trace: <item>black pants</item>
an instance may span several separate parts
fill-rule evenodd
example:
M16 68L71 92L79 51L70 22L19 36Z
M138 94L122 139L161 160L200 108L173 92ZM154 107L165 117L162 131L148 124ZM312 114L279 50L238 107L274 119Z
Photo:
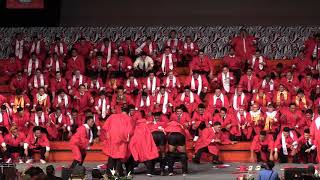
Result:
M269 158L270 153L268 149L268 145L263 145L260 150L259 152L254 152L256 153L257 161L257 162L261 162L262 161L261 156L261 152L268 154L267 155L268 160Z
M183 146L187 143L186 142L185 136L180 133L176 132L172 132L174 133L170 133L168 137L168 144L174 146Z
M11 158L12 153L19 153L19 158L23 158L24 156L24 150L23 146L11 146L7 144L6 146L7 150L5 153L7 158Z
M35 150L40 151L40 158L44 160L45 159L46 147L39 146L37 147L32 149L28 148L28 158L31 159L32 159L35 152L34 152Z
M201 160L202 153L207 153L211 154L209 151L208 147L204 147L200 149L195 153L194 161L199 162L200 162L200 158ZM217 155L213 155L212 158L212 162L217 161L219 160Z
M280 163L288 163L288 156L290 155L285 155L283 154L283 150L284 149L280 148L279 155L279 159ZM298 158L297 153L293 158L293 162L298 162ZM292 153L291 152L288 148L288 154Z
M164 133L164 132L159 131L155 131L153 132L152 133L153 139L157 147L160 146L165 146L167 142L166 137Z
M316 150L312 150L308 153L304 152L308 149L311 148L311 147L305 144L303 146L302 144L299 154L300 156L302 161L305 163L312 163L316 162L316 158L317 154Z
M179 162L180 160L182 167L182 173L188 173L188 160L187 155L186 153L178 152L169 152L167 153L168 167L168 171L169 173L173 173L174 168L173 167L175 162Z
M134 167L138 166L139 162L135 162L133 158L133 156L129 156L131 157L126 161L128 162L125 162L126 171L127 175L129 172L134 173ZM150 160L143 162L145 165L147 169L147 174L154 174L154 169L153 160Z
M110 173L109 171L107 172L110 176L111 172L111 170L114 170L112 169L116 170L119 175L122 176L124 175L123 168L122 169L123 161L122 163L121 159L114 159L116 158L109 157L108 160L107 169L110 170Z
M85 149L80 149L81 157L81 162L80 162L76 160L73 161L70 167L71 169L77 166L82 166L87 154L87 150Z

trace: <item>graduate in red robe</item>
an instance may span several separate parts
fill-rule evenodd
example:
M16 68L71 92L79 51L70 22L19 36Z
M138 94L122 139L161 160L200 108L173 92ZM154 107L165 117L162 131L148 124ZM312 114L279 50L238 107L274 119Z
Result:
M256 135L255 136L253 139L250 150L251 152L250 162L255 162L254 159L254 152L256 155L256 162L267 161L272 161L273 159L274 142L272 136L267 134L266 131L260 131L260 133Z
M26 162L28 164L33 162L33 155L35 151L40 151L40 161L43 165L44 164L46 163L45 159L49 156L50 147L48 138L47 137L44 133L41 132L41 127L37 126L36 125L28 135L24 142L24 148L25 152L24 152L28 159Z
M21 89L24 95L27 92L28 88L28 81L26 77L24 77L22 71L19 71L14 78L11 79L10 84L10 89L12 93L16 92L16 89Z
M266 76L267 72L266 62L266 58L261 55L261 51L257 49L250 59L248 59L248 66L252 68L255 75L260 78L264 78Z
M289 108L283 108L281 111L281 118L280 116L281 121L281 125L284 126L288 127L292 129L297 128L299 128L298 123L302 118L302 114L300 110L296 107L295 103L291 103L289 106Z
M70 130L73 134L75 133L77 128L80 126L84 124L84 122L82 122L83 118L82 117L83 114L79 115L79 111L73 108L71 111L71 113L67 114L68 118L69 125L68 123L67 129L70 133Z
M264 79L261 80L258 86L258 88L264 90L265 93L270 94L272 95L276 89L277 87L276 81L272 79L271 78L271 74L267 74L269 75L266 75Z
M181 84L179 78L176 76L175 76L173 71L170 71L166 77L163 77L162 81L164 85L166 88L166 89L172 96L174 98L176 97L181 88Z
M111 102L111 112L114 113L120 113L123 106L127 106L129 104L135 104L130 96L130 95L124 93L124 87L122 86L118 86L117 91L117 93L112 95Z
M274 105L275 104L271 103L269 105L268 103L267 109L264 115L265 122L263 130L270 134L272 134L276 135L280 130L280 114L279 112L275 110Z
M38 88L38 93L35 94L35 97L33 97L33 109L31 110L35 110L36 107L42 107L44 111L45 112L49 112L51 107L51 103L49 95L45 93L45 91L43 87L39 87L41 88Z
M194 41L192 41L191 36L187 36L185 37L185 41L179 48L179 52L182 53L183 56L188 56L186 55L194 56L198 54L199 49L198 44Z
M10 54L8 59L6 60L4 64L6 65L2 68L4 68L3 70L4 74L0 73L6 77L4 78L8 80L14 77L18 72L24 70L22 69L22 65L20 61L20 60L17 59L14 54Z
M80 55L78 55L78 53L77 49L71 49L71 53L72 57L67 60L67 66L66 79L68 79L68 80L72 78L72 74L75 70L79 70L81 74L84 74L85 72L85 64L84 57Z
M100 91L105 89L105 87L101 78L100 79L97 75L93 74L87 82L87 89L93 96L97 96Z
M235 111L238 111L240 106L243 106L247 111L250 101L249 97L243 92L243 88L240 86L239 85L235 91L235 93L230 100L231 102L232 100L232 106Z
M105 82L107 74L107 68L109 61L106 60L103 56L102 52L97 52L96 55L96 57L91 59L91 62L88 68L91 73L96 74L101 78L103 79L103 82Z
M250 118L250 125L253 129L253 133L257 135L261 133L260 132L264 127L265 123L264 114L262 113L258 104L253 104L250 111L249 110Z
M143 84L142 88L145 89L147 89L148 93L150 93L153 97L157 93L159 89L161 84L160 83L160 78L156 77L154 72L150 71L148 75L148 77L146 77L142 82L142 86Z
M41 71L42 67L42 61L38 59L35 53L31 53L31 57L30 59L26 61L24 69L24 71L29 78L30 76L35 74L36 70L36 69L40 69Z
M235 87L234 87L236 79L235 78L232 72L230 72L228 67L227 66L223 66L221 74L220 72L217 77L212 80L214 84L215 83L218 83L218 86L216 87L220 87L224 94L229 95L232 93L234 93Z
M103 90L99 92L99 97L96 98L95 103L95 111L102 119L106 119L111 112L110 108L110 104L109 99L106 95L106 92Z
M159 155L157 147L153 139L150 129L149 129L145 119L141 119L136 122L136 124L135 129L129 143L129 149L134 160L134 161L138 162L142 162L146 165L147 169L147 176L152 176L154 173L154 167L153 162L157 157L158 159ZM143 141L140 140L143 139Z
M132 57L136 54L135 53L137 46L135 42L130 39L132 38L128 37L124 40L126 41L121 42L119 48L119 52L125 53L124 54L124 55Z
M61 110L59 107L54 110L56 111L52 113L48 116L48 120L51 124L47 128L49 133L50 132L51 132L50 137L53 140L63 140L61 141L67 140L69 135L70 135L70 128L68 132L69 121L67 117L68 116L63 115Z
M233 123L237 124L236 126L232 126L230 131L231 137L231 139L238 140L249 140L251 137L253 129L250 124L251 120L250 113L246 112L245 107L241 105L235 115L236 122Z
M21 132L25 134L28 134L29 132L29 128L31 127L31 123L29 123L30 119L29 120L30 115L28 111L23 111L25 110L21 107L20 106L17 110L17 112L12 115L12 125L18 126L17 127L19 132Z
M67 45L66 43L62 41L60 37L55 37L54 42L50 45L50 49L49 50L50 54L52 54L57 53L59 57L64 58L67 54L68 50Z
M280 84L278 90L274 92L273 98L273 102L276 106L278 108L287 107L291 102L291 94L286 90L284 85L282 84Z
M256 38L254 36L248 35L248 34L247 30L243 29L240 30L240 35L235 37L231 40L231 44L234 48L237 55L244 59L248 59L255 51Z
M129 147L129 143L134 131L134 125L132 119L128 115L128 109L122 106L121 113L111 115L106 121L102 129L105 131L105 136L101 138L105 145L103 148L103 152L109 157L107 166L108 170L116 170L119 175L123 175L122 164L123 161L126 161L130 154Z
M209 96L207 99L208 103L207 104L208 109L213 112L218 111L223 107L228 108L230 108L230 106L228 98L225 94L224 95L219 87L215 89L214 94Z
M53 76L55 76L57 72L59 72L65 70L65 65L62 58L58 56L58 54L57 53L53 53L51 56L46 59L45 66L45 70L44 70L46 77Z
M192 92L191 93L190 86L185 86L184 88L184 92L180 94L176 97L175 103L175 107L180 106L182 104L186 107L189 113L193 112L197 107L201 101L198 95Z
M79 112L83 112L87 109L90 109L94 104L94 99L89 92L85 91L85 87L84 85L80 85L77 92L75 92L73 103L73 107L77 109Z
M297 95L292 97L292 102L296 104L296 106L299 110L304 111L311 108L313 104L311 100L306 96L303 89L300 89L297 91Z
M104 38L103 40L96 45L94 51L97 52L102 52L102 54L105 59L108 64L110 60L113 54L113 53L118 52L115 42L112 41L108 38Z
M55 98L55 96L60 93L56 92L61 89L65 92L67 92L67 81L62 77L61 72L56 72L55 77L56 78L51 78L50 84L49 88L50 86L50 91L53 97L54 100Z
M271 100L270 94L266 94L264 90L263 89L259 89L257 93L255 93L252 95L251 104L255 104L259 105L259 106L264 113L268 104L272 103L272 98Z
M253 69L252 68L248 68L246 74L242 76L241 77L239 84L239 85L243 87L244 91L247 93L253 93L257 92L258 88L259 80L253 73Z
M163 116L161 112L155 112L148 118L147 123L147 124L151 132L153 139L155 143L158 148L159 152L159 157L161 174L163 175L165 170L166 158L165 160L166 156L165 150L166 152L167 139L165 129L169 121L164 114Z
M12 124L12 110L9 105L9 104L6 103L1 105L0 120L0 127L7 128L5 129L9 130Z
M139 79L135 78L134 74L130 73L128 79L124 81L125 85L125 89L127 94L130 94L134 96L138 95L138 94L142 87L140 86L142 86Z
M303 163L307 164L308 163L317 163L316 156L317 158L317 147L314 142L314 141L310 135L310 130L309 128L304 130L304 134L298 139L298 143L299 157Z
M67 114L66 113L71 111L72 106L72 102L70 96L67 95L63 89L59 89L57 92L57 94L54 98L53 100L52 107L53 109L60 108L63 114Z
M192 139L191 135L189 131L189 128L190 130L192 124L191 119L191 118L188 112L183 112L183 108L182 105L179 106L175 108L175 113L172 113L170 117L170 121L175 121L182 125L183 126L185 131L184 133L186 137L185 138L189 140L190 139Z
M286 88L291 94L291 95L295 95L297 91L298 90L300 85L299 81L297 77L293 75L293 73L289 71L290 72L287 72L286 76L282 78L281 77L280 83L284 85Z
M234 48L230 48L229 53L228 55L224 56L222 60L224 64L225 64L230 68L230 72L234 73L235 79L236 77L235 82L238 83L240 79L241 74L241 70L244 68L245 61L242 60L242 58L235 54L235 52Z
M161 112L168 115L173 111L173 106L174 102L173 99L173 95L172 95L168 92L164 86L160 86L160 90L159 91L155 96L153 100L154 104L153 111L156 112Z
M232 137L234 138L230 133L232 129L237 128L238 128L238 123L233 113L229 111L228 110L227 108L223 107L222 107L219 112L220 113L214 114L213 119L209 121L210 126L211 125L215 122L220 122L221 124L222 132L224 136L228 137Z
M315 62L312 61L311 57L307 57L303 51L302 51L300 52L299 52L298 56L293 59L294 63L292 66L292 67L299 76L304 77L306 74L307 73L312 71L314 67L315 63Z
M207 128L202 131L201 135L195 145L195 154L193 160L194 163L199 164L202 153L208 153L214 156L212 158L212 163L215 164L223 164L223 162L219 160L219 148L221 145L228 144L235 144L235 142L230 141L228 138L224 137L221 131L221 123L219 122L215 122L212 127Z
M35 112L30 115L30 119L31 127L39 126L41 127L43 132L47 133L49 139L50 138L53 133L49 127L54 124L49 121L48 114L45 112L44 111L42 107L36 107L35 110Z
M209 121L213 120L212 119L212 111L208 110L205 109L205 105L201 103L200 105L199 103L197 110L195 110L192 116L191 121L191 127L190 131L193 136L194 134L194 138L193 141L197 141L198 137L199 137L200 131L201 131L207 127L209 127Z
M92 55L94 47L93 46L90 41L87 41L85 37L80 37L77 43L74 44L73 47L75 49L80 53L78 54L84 57L87 57Z
M70 95L74 95L76 91L79 87L80 85L84 85L86 89L88 85L88 78L82 74L81 74L80 70L75 70L73 75L71 79L69 79L68 86L69 93Z
M143 52L147 55L151 57L156 57L157 51L158 53L158 48L156 42L151 40L153 39L149 36L150 37L147 37L145 41L135 50L136 54L141 54L139 53Z
M153 99L152 97L147 94L149 93L143 92L141 94L137 96L135 106L138 111L142 111L144 112L146 116L150 116L153 111L154 103Z
M12 43L12 48L16 57L20 60L22 60L25 56L26 55L27 43L24 39L22 34L20 33L16 33L15 38Z
M80 164L80 167L83 163L87 154L87 150L89 149L93 142L93 136L92 129L94 122L93 118L91 117L87 117L86 120L85 124L81 125L77 130L75 134L71 137L70 141L71 151L72 149L73 159L74 159L70 167L71 168L73 168Z
M116 77L124 77L128 74L127 73L131 72L133 65L132 61L130 57L126 56L122 53L118 53L118 56L115 56L111 58L110 63L109 72L116 75Z
M39 58L40 60L44 60L44 56L45 57L47 52L46 49L46 45L44 41L38 38L40 37L37 36L33 36L31 39L31 40L28 45L28 51L31 55L31 53L35 53L38 59Z
M30 102L29 98L25 95L23 93L21 89L16 89L16 91L15 95L11 95L10 100L10 106L12 107L13 113L16 113L17 112L17 108L21 107L21 108L25 109L29 110L28 109L30 106Z
M185 84L185 85L190 86L191 91L199 96L200 96L201 99L204 99L208 90L209 90L209 84L205 76L204 75L200 75L198 71L194 70L192 75L187 78Z
M165 53L161 54L157 59L159 67L160 66L159 70L157 74L163 76L164 76L170 71L174 70L175 66L176 66L177 58L175 55L176 54L171 53L171 48L167 46L166 46L163 51Z
M199 50L199 52L198 56L194 56L192 60L189 65L190 70L192 73L194 69L195 70L199 71L200 74L203 74L208 75L210 73L211 69L211 65L209 57L206 55L205 55L203 50Z
M311 93L312 90L316 88L317 84L317 80L312 78L312 73L307 73L305 77L301 80L300 87L300 88L304 90L305 95L308 97L310 97Z
M315 146L318 147L317 150L317 162L319 162L320 160L320 150L319 152L320 142L320 116L319 116L313 121L312 122L312 123L310 127L310 132L311 138L313 141Z
M45 91L47 91L48 85L48 80L42 73L40 69L37 69L36 72L36 74L32 76L29 80L28 85L30 92L33 97L35 96L37 92L40 87L44 87Z
M319 33L315 34L312 38L307 39L305 43L304 42L305 49L305 53L308 58L318 59L320 56L320 51L319 53L320 47L320 34Z
M15 153L19 153L19 164L21 164L23 163L24 153L24 142L26 138L25 134L23 132L19 131L17 126L15 125L13 125L10 130L10 133L5 135L4 137L4 141L6 145L6 157L8 158L6 162L7 163L11 163L12 161L12 154Z
M183 43L177 36L177 31L175 30L171 30L169 34L169 36L165 43L163 47L169 46L171 48L171 52L175 54L177 54L177 53L179 49Z
M289 155L293 157L293 163L298 162L298 158L297 154L298 150L297 151L298 145L298 140L297 136L294 131L291 131L290 128L284 126L283 131L280 132L277 137L274 145L275 149L274 159L277 160L279 156L279 159L280 163L288 163L288 157Z

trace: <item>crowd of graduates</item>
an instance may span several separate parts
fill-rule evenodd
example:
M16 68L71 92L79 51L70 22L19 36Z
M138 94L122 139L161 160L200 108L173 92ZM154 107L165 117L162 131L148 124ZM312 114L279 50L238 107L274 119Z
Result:
M292 156L294 162L317 162L317 131L320 124L315 121L318 117L320 101L319 62L320 54L319 49L320 35L316 34L305 42L304 47L290 65L279 63L275 66L268 66L267 59L257 47L257 40L242 29L238 35L230 40L230 52L222 59L223 65L220 69L211 69L211 60L190 36L178 40L175 29L170 32L168 39L162 49L149 36L142 44L138 44L128 37L122 42L113 42L108 37L98 42L91 42L82 37L69 50L66 43L57 36L51 44L46 44L35 35L28 43L20 32L12 41L12 53L4 63L4 67L0 75L9 82L12 94L10 99L0 95L0 123L2 135L1 142L4 158L8 162L12 161L12 153L19 152L20 164L27 155L27 163L32 162L33 150L41 150L41 162L45 163L45 159L50 150L50 141L70 141L74 155L73 167L82 164L88 148L92 143L100 141L105 144L104 152L109 156L108 167L117 169L120 173L122 163L126 162L127 169L132 169L133 162L144 162L151 176L154 172L155 159L159 162L163 175L166 162L169 166L169 174L173 175L173 163L181 160L183 173L187 173L186 143L192 143L195 150L193 162L200 163L201 154L205 152L213 155L212 162L216 164L222 163L219 159L219 145L232 144L242 141L252 141L251 153L253 162L255 152L258 161L265 160L277 160L288 163L288 157ZM189 75L182 77L177 73L176 68L188 66L190 70Z

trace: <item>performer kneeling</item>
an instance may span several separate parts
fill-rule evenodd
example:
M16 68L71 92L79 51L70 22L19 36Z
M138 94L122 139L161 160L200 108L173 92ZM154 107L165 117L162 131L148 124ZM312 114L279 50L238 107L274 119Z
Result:
M24 154L24 150L23 145L26 137L25 136L23 132L18 132L18 127L14 125L13 125L10 130L10 133L5 136L4 139L4 140L6 144L6 157L8 158L7 163L11 163L12 159L11 155L13 154L11 153L19 153L19 162L20 164L23 163Z
M317 154L316 149L317 148L314 144L313 140L311 138L310 133L310 129L305 129L304 132L304 136L301 136L298 140L299 147L297 148L301 151L299 151L299 155L303 163L316 163L316 158Z
M193 159L193 162L199 164L201 156L203 152L209 153L213 155L212 162L214 164L223 164L223 162L219 160L218 153L219 155L219 146L222 144L233 144L237 143L234 141L230 141L227 137L223 136L223 134L221 131L221 123L217 121L218 122L214 122L213 127L207 128L206 128L202 131L201 135L198 140L195 144L195 155Z
M94 122L94 120L92 116L88 116L86 119L86 120L85 124L84 124L78 128L77 129L76 133L71 137L70 141L70 145L72 149L73 157L74 159L70 167L71 168L73 168L78 165L82 165L86 156L87 152L87 151L90 147L90 146L93 142L93 134L92 129Z
M264 131L260 131L260 134L255 136L251 145L251 156L250 161L253 162L254 162L254 153L256 154L257 162L261 162L263 159L264 161L271 160L272 162L273 158L273 155L274 143L272 135L267 134L266 131L262 130Z
M296 163L298 162L297 150L298 144L298 139L296 133L293 131L288 127L284 127L282 132L279 133L275 142L275 155L274 153L275 160L277 160L279 155L280 161L280 163L288 163L288 157L289 155L293 157L293 162Z
M174 164L176 161L180 161L182 166L182 174L185 176L188 172L188 160L186 152L186 144L185 131L184 126L176 121L172 121L168 123L166 129L165 127L165 131L170 134L168 134L168 143L169 147L167 155L168 165L169 176L173 176L173 168Z
M46 163L45 158L49 156L50 147L49 146L49 141L46 135L46 134L41 132L42 128L43 127L37 126L36 125L33 129L33 132L29 134L25 141L24 146L25 151L25 155L29 158L26 162L27 163L32 163L33 161L32 156L33 158L34 151L36 151L40 150L40 154L41 158L40 161L42 164Z

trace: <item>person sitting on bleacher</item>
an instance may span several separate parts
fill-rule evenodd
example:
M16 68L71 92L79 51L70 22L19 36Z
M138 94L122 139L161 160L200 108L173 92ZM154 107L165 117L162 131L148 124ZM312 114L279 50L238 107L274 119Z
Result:
M7 159L6 163L11 163L12 161L12 154L15 153L19 153L19 164L23 163L23 160L25 156L24 151L24 142L26 137L24 133L18 130L18 127L15 125L13 125L10 130L10 133L6 135L5 134L4 140L6 144L6 150L5 152Z

